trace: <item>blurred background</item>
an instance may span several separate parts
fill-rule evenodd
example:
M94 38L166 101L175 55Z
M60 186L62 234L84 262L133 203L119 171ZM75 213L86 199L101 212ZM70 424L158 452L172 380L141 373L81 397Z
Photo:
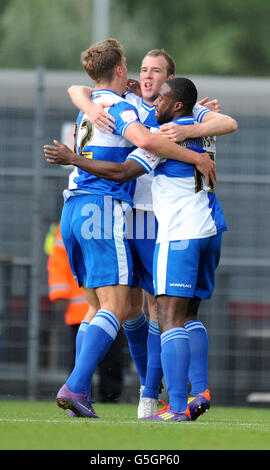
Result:
M138 78L141 60L147 51L154 48L164 48L176 61L178 75L190 77L195 83L201 97L219 98L222 112L238 120L238 132L217 139L218 196L223 205L229 229L224 238L222 259L217 273L215 294L201 308L201 318L208 328L210 342L209 379L214 405L265 406L270 405L270 203L270 59L269 36L270 4L267 0L218 0L138 0L134 2L121 0L0 0L0 271L0 399L51 399L67 377L70 354L67 329L63 315L57 314L48 296L47 261L63 205L62 192L67 186L70 169L47 165L43 156L43 145L55 139L69 141L72 135L72 125L78 114L68 98L67 89L72 84L91 84L80 64L80 53L94 43L108 37L115 37L124 45L130 78ZM121 401L137 402L139 383L126 343L123 344L123 387Z

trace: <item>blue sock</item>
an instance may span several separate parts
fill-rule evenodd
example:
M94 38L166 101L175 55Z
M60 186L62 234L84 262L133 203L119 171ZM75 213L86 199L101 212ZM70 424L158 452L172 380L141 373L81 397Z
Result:
M76 337L76 344L75 363L75 365L79 357L81 350L83 339L86 331L89 324L89 322L83 321L82 321L79 327ZM89 384L87 395L90 402L91 390L91 384Z
M98 364L103 358L117 335L120 325L118 320L113 313L107 310L99 310L88 326L83 340L80 354L73 370L66 383L72 392L79 393L89 393L89 384L91 384L92 378Z
M203 393L208 387L208 358L209 344L208 337L206 329L200 321L194 320L185 323L185 329L187 330L190 340L190 363L188 375L191 386L191 394Z
M158 399L159 386L160 386L163 375L162 367L161 362L161 346L160 331L158 322L150 321L149 328L147 345L148 350L147 373L145 383L145 387L142 394L142 397L145 397Z
M80 353L83 339L87 328L89 324L88 322L84 321L82 321L79 327L76 337L76 346L75 363L76 363Z
M187 410L187 392L188 372L190 356L189 337L185 329L185 328L176 327L178 328L173 328L161 334L161 358L165 382L169 396L170 405L172 410L179 412Z
M138 319L134 320L128 320L124 323L123 327L129 344L130 354L135 364L137 370L139 374L140 380L141 385L144 385L146 376L147 368L147 348L148 326L148 322L146 317L143 312Z

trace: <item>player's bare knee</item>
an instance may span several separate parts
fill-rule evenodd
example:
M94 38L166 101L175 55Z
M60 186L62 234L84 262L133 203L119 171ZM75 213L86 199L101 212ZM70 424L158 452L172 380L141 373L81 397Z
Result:
M178 327L183 327L186 320L187 311L188 307L189 299L184 298L180 297L177 297L162 295L157 297L158 307L158 316L160 325L162 331L166 331L173 328Z

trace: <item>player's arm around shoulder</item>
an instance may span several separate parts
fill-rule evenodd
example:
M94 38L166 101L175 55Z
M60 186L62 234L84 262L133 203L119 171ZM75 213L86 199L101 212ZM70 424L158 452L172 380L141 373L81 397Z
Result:
M182 142L189 138L199 138L209 136L217 136L224 135L235 132L238 128L238 123L234 118L216 111L211 111L202 106L199 107L203 110L200 114L203 116L197 121L196 125L188 125L182 126L176 123L171 123L163 124L160 129L163 135L168 137L171 140L175 142Z
M198 137L203 137L207 135L214 136L224 135L229 134L235 132L238 128L238 124L236 120L230 116L220 113L210 111L203 116L201 124L197 124L201 126L201 133L204 133Z
M145 173L146 171L144 167L133 159L128 159L122 163L98 160L92 160L74 153L64 144L55 140L54 141L54 145L44 145L44 155L47 162L51 164L72 165L77 167L84 171L94 175L100 178L103 178L122 183L129 181Z
M206 185L211 180L215 185L216 181L216 177L215 166L210 157L207 153L203 154L199 154L199 153L178 145L162 135L158 133L152 133L137 121L128 126L125 132L125 137L135 145L144 149L152 153L157 156L173 159L194 165L206 177Z
M104 110L113 104L107 102L101 103L95 103L91 101L92 94L95 88L92 88L80 85L71 85L68 89L68 93L72 102L77 108L81 110L88 115L90 121L96 128L102 132L109 130L111 133L114 129L114 118Z
M177 160L192 164L197 165L198 159L198 153L180 146L166 138L158 132L156 133L152 133L139 122L134 122L128 126L125 132L125 138L132 142L136 146L144 149L150 152L154 155Z

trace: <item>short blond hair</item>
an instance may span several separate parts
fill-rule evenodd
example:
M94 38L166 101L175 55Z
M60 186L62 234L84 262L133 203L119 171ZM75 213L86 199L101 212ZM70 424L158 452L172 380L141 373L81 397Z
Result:
M163 49L155 49L151 50L145 54L145 57L149 56L156 57L163 56L167 63L167 76L174 75L175 75L176 71L176 67L174 59Z
M124 50L122 45L115 39L111 38L102 41L91 46L81 54L81 63L85 70L94 82L98 83L103 82L111 82L114 74L114 70L116 66L121 64L123 57Z

